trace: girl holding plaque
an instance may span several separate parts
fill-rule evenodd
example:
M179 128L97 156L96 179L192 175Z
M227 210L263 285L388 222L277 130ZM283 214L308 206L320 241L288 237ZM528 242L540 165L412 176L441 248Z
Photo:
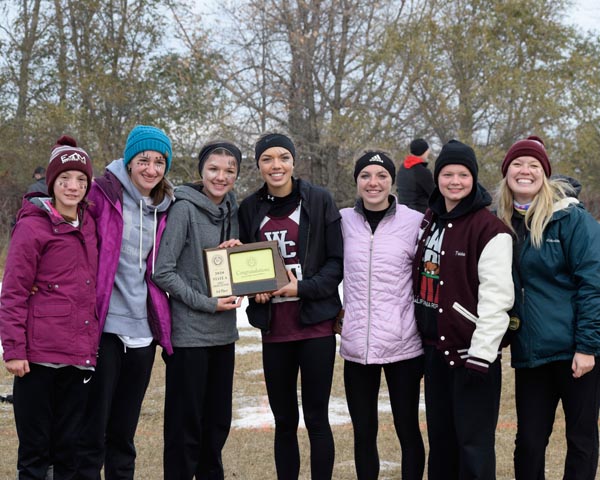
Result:
M107 166L104 175L95 179L90 192L90 212L96 220L99 245L99 264L97 282L97 307L101 334L97 369L91 382L91 391L85 415L85 425L80 438L78 480L98 480L103 464L105 479L134 479L136 452L134 439L144 396L149 383L158 342L168 354L172 353L170 337L171 320L167 296L151 279L158 245L166 224L166 213L172 202L172 187L166 176L172 164L171 140L163 131L153 126L137 125L128 135L122 159L115 160Z
M263 365L269 402L275 418L275 461L278 479L298 479L300 467L300 458L297 435L299 412L297 393L298 374L301 374L302 407L310 441L311 463L311 479L316 480L331 480L334 461L334 443L328 415L328 409L335 355L336 342L332 327L335 318L341 308L338 286L342 278L343 260L343 244L339 212L329 191L292 176L297 153L290 137L276 133L269 133L259 138L255 146L255 161L265 184L240 204L240 240L245 243L276 240L288 271L289 283L277 291L257 295L249 301L247 312L250 324L262 330L263 348Z
M232 416L232 391L234 367L234 345L238 337L235 309L241 305L241 297L211 298L205 275L203 249L219 246L228 240L238 238L237 204L232 190L239 171L242 152L233 144L224 140L206 143L200 152L198 167L201 183L183 185L175 189L175 203L171 209L157 259L154 281L169 294L172 316L172 333L173 355L164 357L166 364L166 382L164 424L164 479L224 479L221 452L229 433Z
M544 144L539 137L532 136L512 144L502 163L503 178L498 191L498 215L516 236L513 269L515 292L514 318L518 327L511 344L511 362L515 370L515 396L518 425L514 456L516 480L544 479L545 452L554 422L556 408L560 399L565 414L567 449L563 479L595 479L598 460L598 416L600 397L600 368L598 361L600 350L600 226L575 197L575 193L565 181L550 179L551 167Z
M348 406L354 430L354 450L356 473L359 480L377 479L379 474L379 460L377 448L378 400L382 369L386 376L395 427L402 449L402 478L406 480L421 480L424 471L425 453L419 425L420 382L423 375L423 346L415 321L412 294L412 265L422 214L403 205L399 205L391 192L396 172L393 161L385 151L370 150L362 153L356 162L354 172L358 196L354 208L341 209L344 244L344 314L340 352L344 360L344 381Z

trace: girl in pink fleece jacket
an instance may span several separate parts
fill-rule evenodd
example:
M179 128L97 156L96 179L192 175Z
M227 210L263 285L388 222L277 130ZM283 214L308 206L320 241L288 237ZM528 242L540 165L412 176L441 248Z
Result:
M98 323L95 312L97 249L95 222L88 212L85 200L91 182L92 168L89 156L71 137L62 136L53 148L47 170L46 181L50 197L36 193L26 194L13 232L3 282L0 313L0 334L6 369L15 376L13 389L14 413L19 443L17 467L17 478L44 479L49 466L54 464L54 479L75 479L76 440L89 390L89 383L95 366L98 343Z

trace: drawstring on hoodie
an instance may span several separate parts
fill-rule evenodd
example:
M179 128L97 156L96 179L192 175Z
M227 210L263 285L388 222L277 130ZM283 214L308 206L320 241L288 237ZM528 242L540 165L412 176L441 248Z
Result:
M139 228L139 267L140 273L142 270L143 262L142 258L143 238L143 228L142 230L143 224L142 226L143 220L143 199L140 199L140 204L139 213L140 217Z
M140 207L139 211L140 215L139 238L139 267L140 273L143 269L143 205L144 200L140 198ZM154 275L155 269L156 248L157 232L157 208L153 209L154 216L153 231L152 264L152 275Z
M155 207L154 211L154 215L153 236L152 258L152 275L154 275L155 269L155 262L157 246L156 244L157 236L157 210Z
M231 205L229 201L226 202L227 208L227 224L228 224L227 228L227 232L226 239L229 239L231 236Z
M220 243L221 243L230 238L231 232L231 205L229 201L226 201L227 209L227 213L226 218L221 225L221 233L220 238L221 236ZM227 231L225 235L225 232L225 223L227 223ZM224 211L220 208L221 212L223 212Z

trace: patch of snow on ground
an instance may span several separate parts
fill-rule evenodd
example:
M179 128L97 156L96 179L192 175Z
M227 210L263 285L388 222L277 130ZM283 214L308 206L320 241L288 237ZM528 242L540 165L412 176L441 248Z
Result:
M260 343L251 343L253 344L240 345L236 345L235 349L236 355L242 355L250 353L261 352L262 347Z
M273 416L269 406L267 394L255 397L244 397L234 398L232 428L249 428L256 429L266 428L270 429L274 427ZM251 341L243 345L236 345L236 355L260 352L262 347L260 331L250 325L245 311L249 301L245 297L237 313L237 321L240 337ZM350 424L350 418L347 407L346 399L332 396L330 400L329 412L331 425ZM379 400L379 412L391 413L388 391L382 387ZM264 371L260 368L246 372L247 375L258 376L262 377ZM424 410L423 392L421 394L420 409ZM300 418L300 426L304 429L303 415L301 411ZM382 472L386 467L383 462L381 466ZM388 468L396 467L392 463ZM300 391L297 398L301 399ZM0 344L0 354L3 352ZM338 341L338 354L339 352L339 339ZM7 391L1 394L11 393Z

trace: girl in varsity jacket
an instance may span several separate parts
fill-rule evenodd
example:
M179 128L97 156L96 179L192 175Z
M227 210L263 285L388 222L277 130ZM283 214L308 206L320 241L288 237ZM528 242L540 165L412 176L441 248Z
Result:
M425 350L425 391L427 422L430 451L428 462L429 479L456 479L460 478L495 479L495 429L498 416L501 386L500 345L509 323L508 310L512 307L514 294L511 274L512 240L509 229L486 208L491 202L491 197L477 182L478 168L474 151L466 144L453 140L443 146L435 165L434 176L437 185L432 195L422 225L422 233L415 258L413 280L416 319L423 338Z

